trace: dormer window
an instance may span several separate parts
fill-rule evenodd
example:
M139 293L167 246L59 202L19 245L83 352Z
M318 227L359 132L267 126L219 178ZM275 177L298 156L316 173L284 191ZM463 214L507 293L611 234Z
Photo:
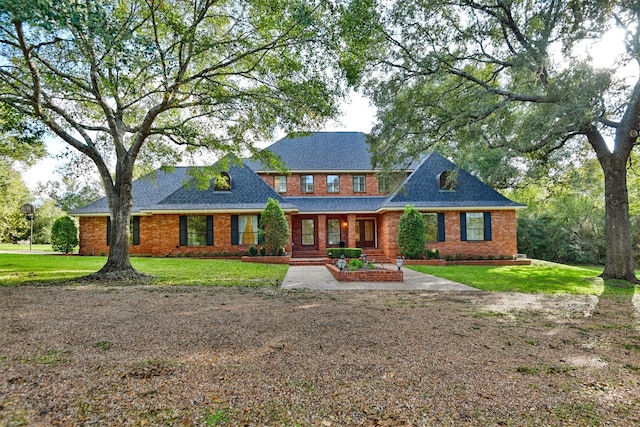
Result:
M226 172L221 172L219 177L218 175L214 180L214 191L230 191L231 187L231 180L229 174Z
M455 191L457 182L457 172L450 170L446 170L437 175L438 185L440 191Z

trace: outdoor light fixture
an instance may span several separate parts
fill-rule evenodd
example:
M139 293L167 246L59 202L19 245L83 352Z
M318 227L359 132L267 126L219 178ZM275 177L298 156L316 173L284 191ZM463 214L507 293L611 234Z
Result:
M341 255L339 259L337 261L337 266L341 272L342 271L346 265L346 261L344 255Z
M398 256L396 260L396 265L398 269L398 271L400 271L403 265L403 258L399 256Z

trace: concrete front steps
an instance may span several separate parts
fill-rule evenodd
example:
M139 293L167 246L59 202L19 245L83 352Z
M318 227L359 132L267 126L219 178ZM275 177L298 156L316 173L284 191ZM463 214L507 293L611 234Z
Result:
M302 253L298 254L293 254L288 265L296 266L315 265L323 265L328 263L331 264L335 262L335 259L328 258L318 253ZM367 262L375 262L375 264L388 264L392 263L390 259L380 249L364 249L363 252L367 257ZM393 263L395 263L394 259Z

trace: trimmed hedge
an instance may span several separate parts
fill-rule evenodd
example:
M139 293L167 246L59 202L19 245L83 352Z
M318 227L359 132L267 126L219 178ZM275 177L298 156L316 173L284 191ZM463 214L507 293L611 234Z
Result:
M362 253L362 248L327 248L326 253L327 257L332 258L340 258L341 255L344 255L345 258L359 258Z

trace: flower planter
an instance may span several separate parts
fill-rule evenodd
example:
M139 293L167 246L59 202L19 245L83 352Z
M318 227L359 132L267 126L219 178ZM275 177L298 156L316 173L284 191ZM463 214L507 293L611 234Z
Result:
M336 280L348 282L403 282L403 273L401 270L383 269L379 268L368 270L367 269L350 271L346 270L341 271L335 266L330 264L326 264L327 267Z

